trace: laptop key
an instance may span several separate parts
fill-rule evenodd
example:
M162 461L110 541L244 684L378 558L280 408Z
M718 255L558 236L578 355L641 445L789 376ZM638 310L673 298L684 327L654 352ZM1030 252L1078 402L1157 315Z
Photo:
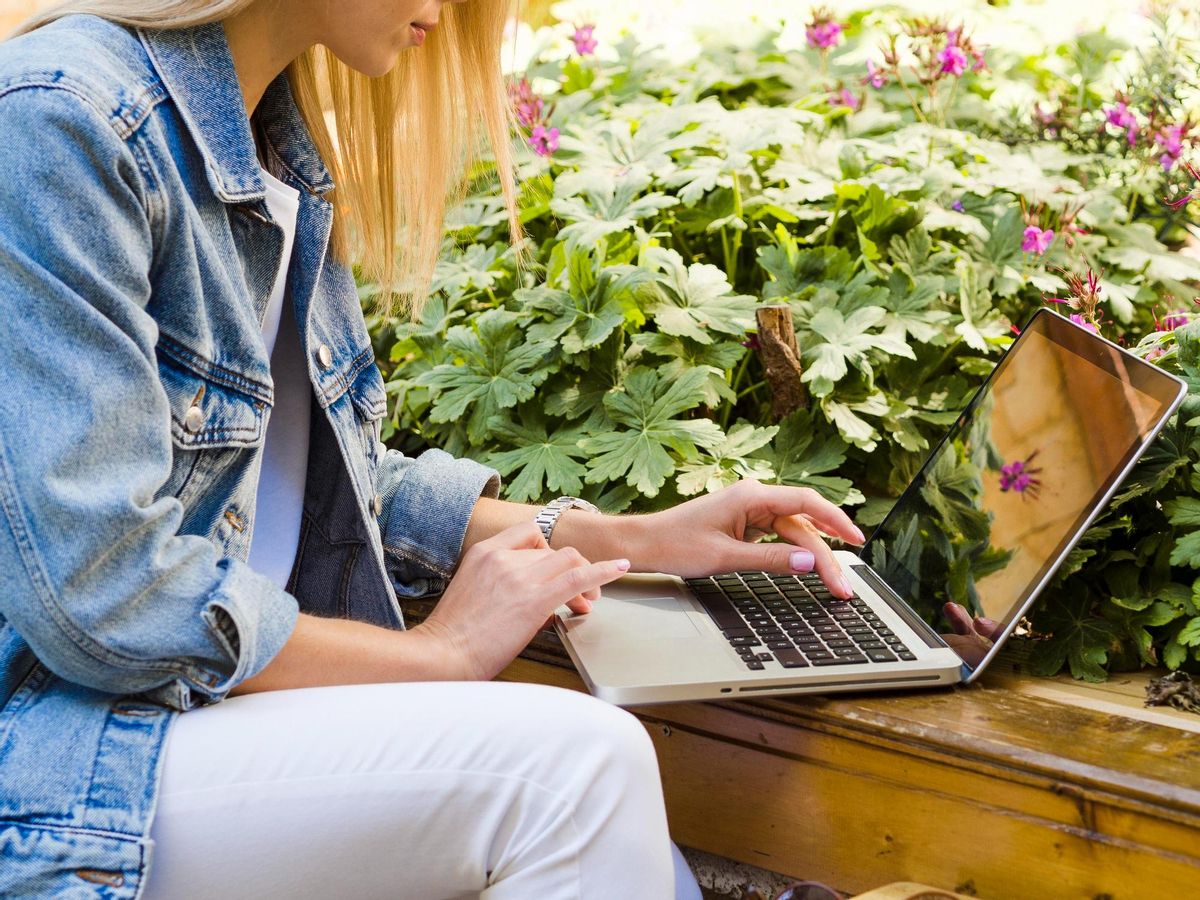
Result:
M773 640L767 642L766 646L771 650L775 651L783 649L789 649L793 647L793 644L787 640Z
M897 655L901 660L912 661L916 659L916 656L909 650L901 648L896 648Z
M754 647L761 646L762 642L756 637L737 637L729 640L729 643L735 647Z
M873 641L864 641L859 644L860 648L864 650L887 650L887 645L881 641L875 640Z
M807 667L809 663L800 652L794 649L789 648L776 650L775 657L784 668L794 668Z
M897 657L887 650L870 649L865 651L870 660L874 662L885 662L896 661Z
M842 657L863 657L864 662L866 660L861 651L857 647L852 646L848 647L840 647L833 650L835 656Z
M700 600L701 604L721 629L740 628L745 628L746 624L739 612L727 601L720 598L712 598L701 596Z
M747 627L733 627L722 630L726 638L743 637L747 637L754 636L754 631Z
M764 663L756 658L745 661L747 668L753 670L760 670L764 669Z
M814 666L846 665L866 661L865 657L842 657L830 655L824 658L810 658Z
M757 654L757 658L762 661L769 661L773 658L771 653L767 652L761 652Z

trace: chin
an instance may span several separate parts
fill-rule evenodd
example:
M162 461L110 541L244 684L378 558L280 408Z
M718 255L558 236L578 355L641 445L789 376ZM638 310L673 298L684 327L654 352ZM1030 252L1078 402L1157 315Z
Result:
M400 53L409 48L405 47L383 49L375 53L363 54L359 53L352 56L342 56L338 54L339 60L356 72L368 77L380 77L387 74L395 67Z

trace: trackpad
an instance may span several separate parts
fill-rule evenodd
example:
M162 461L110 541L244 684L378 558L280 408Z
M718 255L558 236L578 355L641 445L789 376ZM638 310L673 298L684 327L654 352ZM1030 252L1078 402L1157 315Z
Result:
M615 631L619 631L622 640L629 641L643 637L654 640L694 637L703 633L693 620L695 609L691 604L672 596L620 598L602 595L588 615L573 618L570 623L571 639L575 642L611 639Z

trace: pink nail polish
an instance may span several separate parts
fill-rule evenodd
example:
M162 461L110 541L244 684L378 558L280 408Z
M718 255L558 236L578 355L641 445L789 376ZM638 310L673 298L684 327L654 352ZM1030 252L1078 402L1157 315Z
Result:
M792 552L790 558L790 565L792 570L796 572L807 573L812 571L815 565L815 559L814 554L810 551L801 549Z
M616 560L616 566L620 571L625 572L629 570L631 566L630 560L625 559Z

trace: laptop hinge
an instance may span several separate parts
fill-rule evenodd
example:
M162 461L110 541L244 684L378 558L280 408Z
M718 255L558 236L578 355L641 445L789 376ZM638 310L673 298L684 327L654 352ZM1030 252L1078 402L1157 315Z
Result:
M852 565L851 569L872 587L876 592L922 639L931 648L947 648L948 644L922 619L884 582L866 565Z

